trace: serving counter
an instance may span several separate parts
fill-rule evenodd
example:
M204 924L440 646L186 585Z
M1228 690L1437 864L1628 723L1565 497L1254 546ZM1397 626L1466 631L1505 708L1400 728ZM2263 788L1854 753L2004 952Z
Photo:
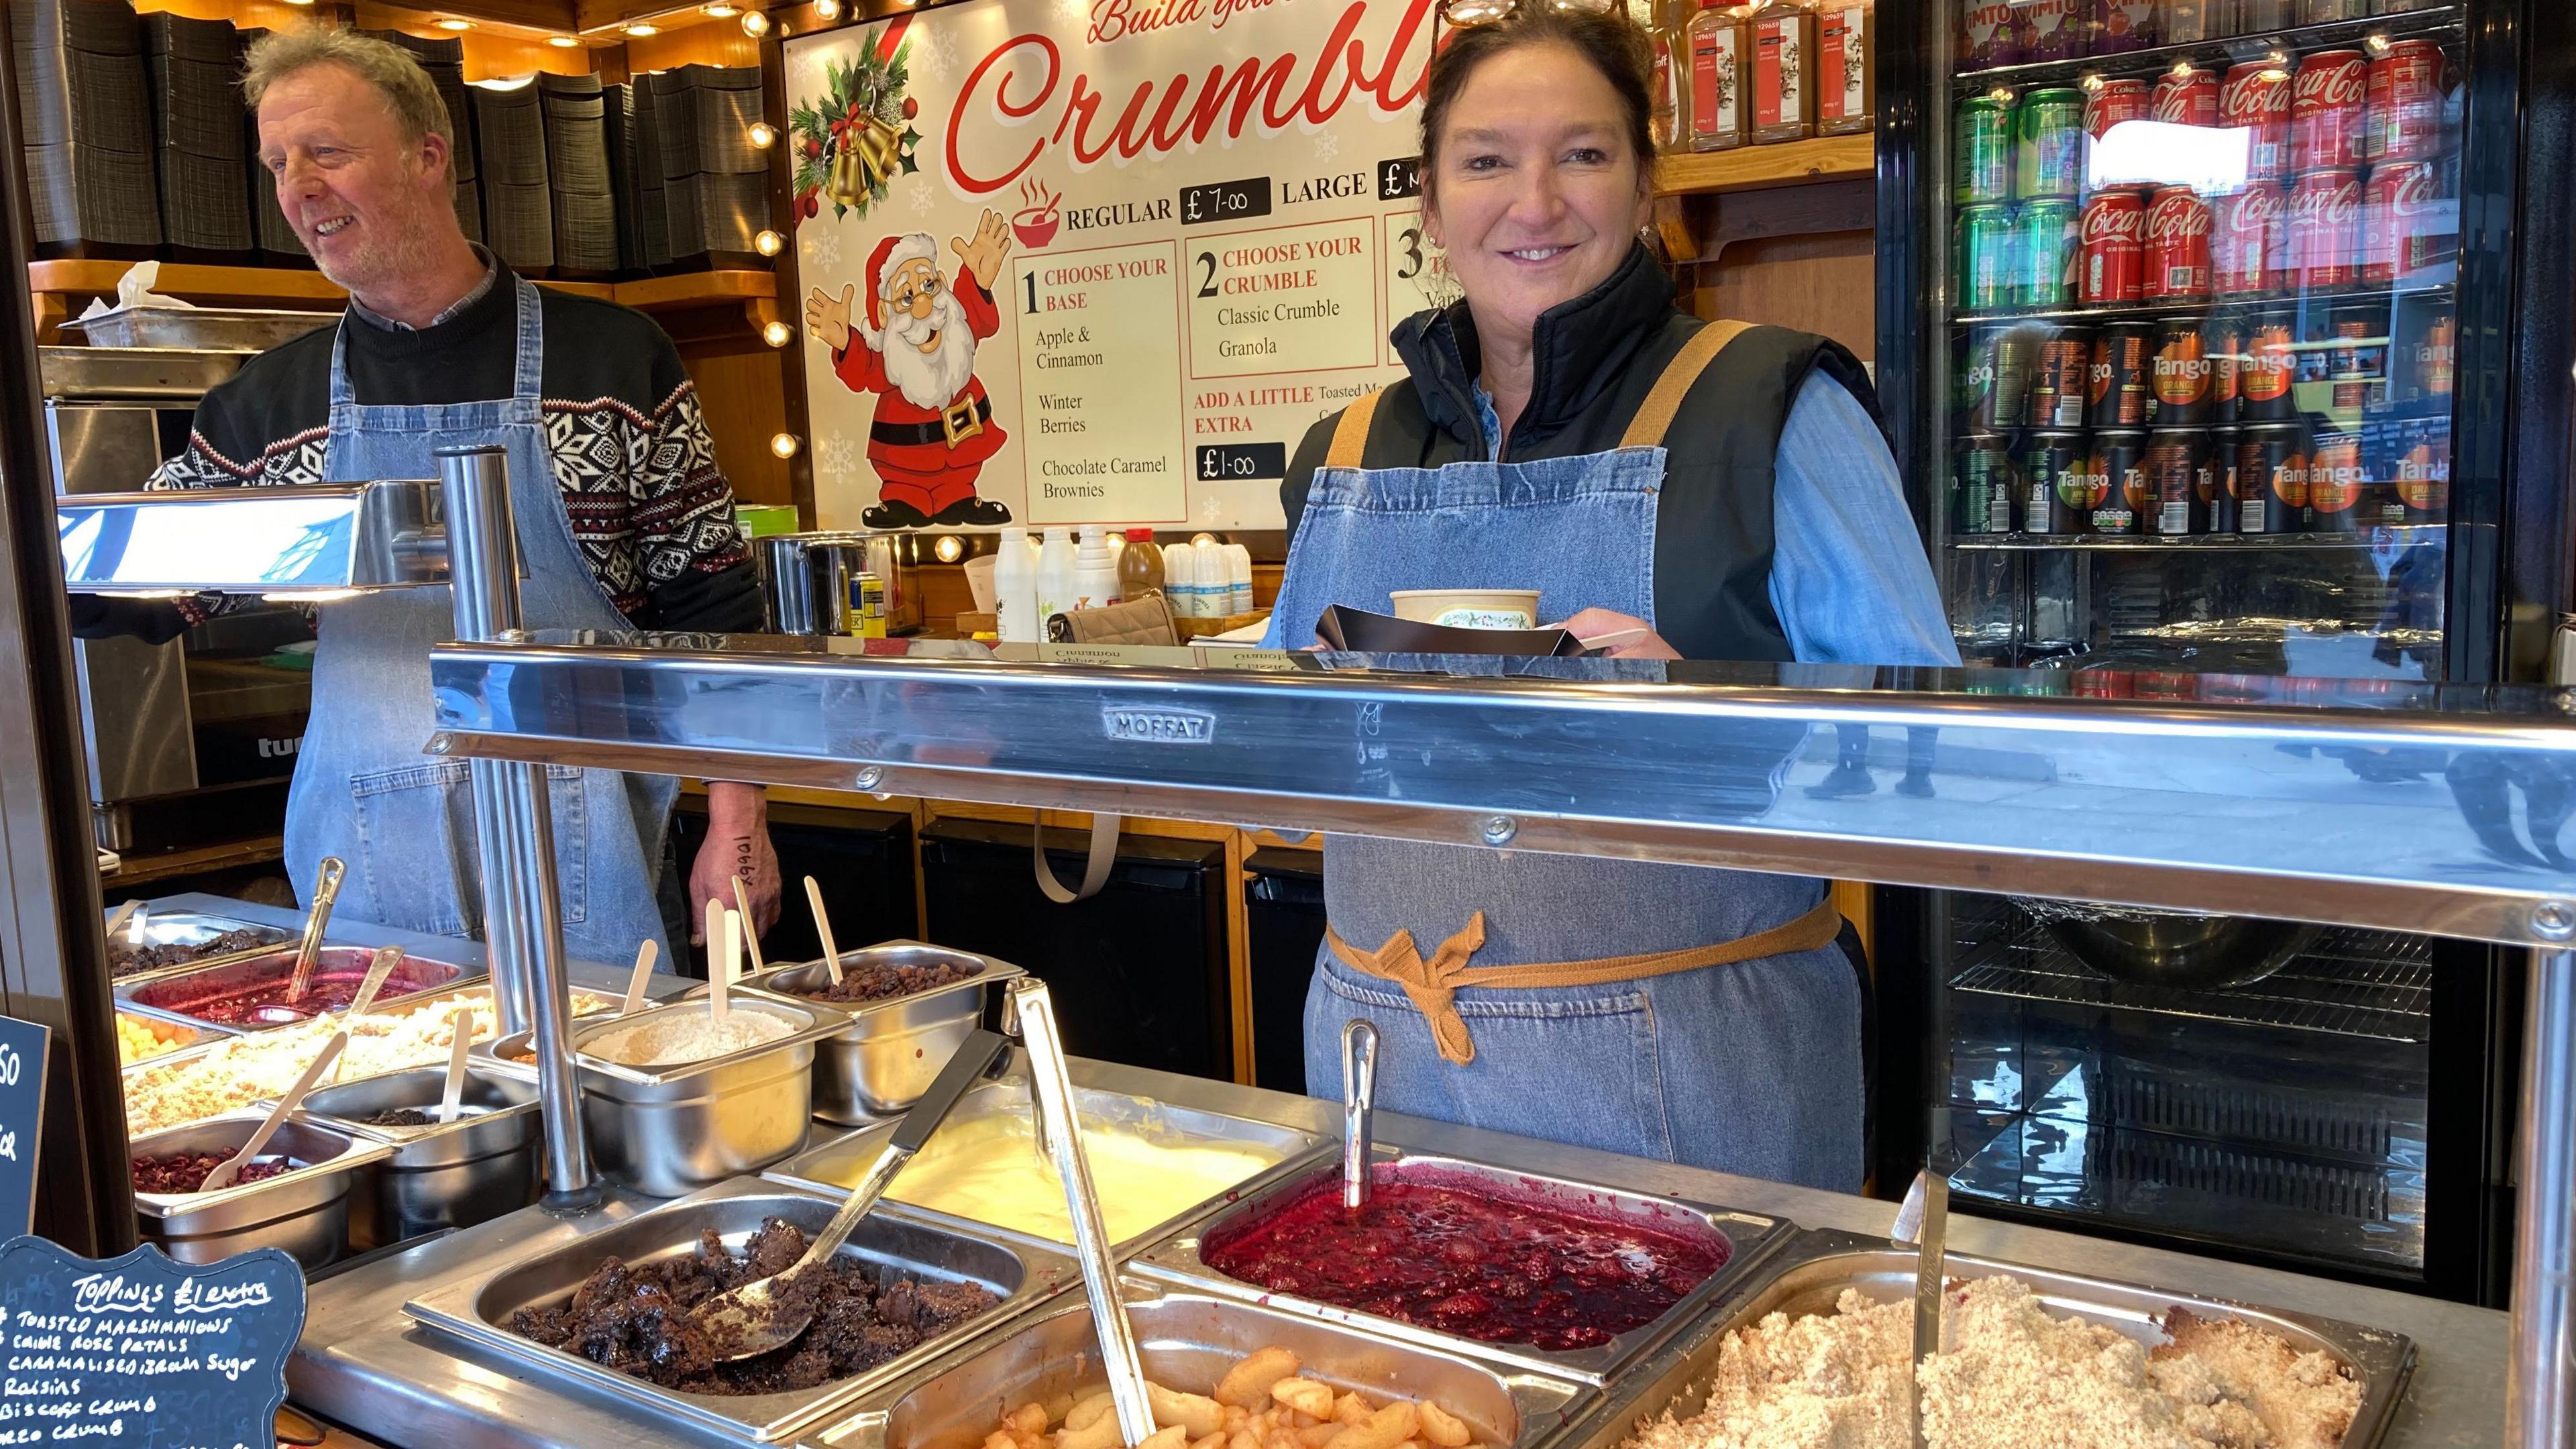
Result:
M593 1391L569 1389L414 1321L404 1306L493 1269L497 1262L609 1229L656 1204L621 1192L588 1216L558 1220L535 1208L416 1247L333 1270L312 1283L305 1335L288 1372L292 1402L390 1446L454 1446L458 1449L694 1449L730 1442ZM2387 1449L2482 1449L2503 1442L2506 1315L2410 1295L1962 1216L1950 1228L1953 1251L2066 1272L2145 1283L2187 1294L2236 1299L2376 1326L2414 1339L2417 1366L2382 1445ZM1894 1212L1891 1204L1381 1113L1379 1138L1405 1147L1776 1216L1802 1226L1885 1236ZM1075 1062L1077 1084L1329 1135L1340 1127L1337 1105L1258 1089L1097 1062ZM829 1420L796 1440L813 1446L841 1442Z

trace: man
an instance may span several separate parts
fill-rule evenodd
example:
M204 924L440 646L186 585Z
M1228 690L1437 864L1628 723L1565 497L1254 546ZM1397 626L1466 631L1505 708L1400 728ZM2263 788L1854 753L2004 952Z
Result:
M313 28L273 32L248 53L244 85L280 208L324 275L351 294L342 320L258 356L201 400L187 448L157 469L151 487L194 488L436 476L435 449L472 443L504 446L524 570L523 605L530 628L745 630L761 627L758 588L693 387L671 342L648 317L610 303L533 287L463 235L453 208L453 129L432 80L400 47L343 31ZM311 718L290 789L285 860L307 900L319 859L336 854L348 865L338 910L353 918L438 934L471 935L481 916L472 811L463 765L422 755L432 713L427 648L453 631L445 592L409 589L321 605ZM657 894L675 779L549 770L566 946L578 958L623 962L666 921ZM761 927L777 916L778 874L759 786L710 784L709 837L688 875L689 922L743 877ZM183 602L171 631L215 606Z
M816 288L807 304L808 330L832 350L835 374L854 392L877 394L867 455L880 480L880 503L860 515L867 528L1005 524L1012 519L1006 505L976 496L980 468L1007 441L974 370L978 342L997 333L1000 319L991 291L1012 239L998 211L983 212L974 240L951 239L959 267L943 276L935 242L927 232L885 237L869 258L864 320L853 322L853 288L845 286L837 300Z

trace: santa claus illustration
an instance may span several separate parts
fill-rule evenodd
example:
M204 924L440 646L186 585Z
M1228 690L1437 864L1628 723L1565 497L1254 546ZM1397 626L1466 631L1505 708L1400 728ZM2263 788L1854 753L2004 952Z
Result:
M980 467L1007 441L974 368L977 342L998 332L999 314L989 287L1006 257L1011 235L1001 214L986 210L972 239L951 239L958 266L943 275L934 239L924 232L881 239L868 260L864 319L853 318L853 287L844 287L836 300L817 288L807 302L808 331L832 349L834 370L849 388L878 394L866 455L880 478L879 503L860 515L867 528L1004 524L1012 518L1006 505L975 496Z

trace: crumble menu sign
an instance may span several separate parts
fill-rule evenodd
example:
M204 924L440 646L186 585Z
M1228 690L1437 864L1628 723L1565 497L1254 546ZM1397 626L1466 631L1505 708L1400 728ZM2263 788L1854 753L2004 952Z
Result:
M1311 423L1402 373L1385 335L1397 319L1456 295L1419 218L1418 110L1436 25L1432 0L978 0L790 40L784 46L811 442L818 510L825 528L1103 524L1275 529L1287 459Z

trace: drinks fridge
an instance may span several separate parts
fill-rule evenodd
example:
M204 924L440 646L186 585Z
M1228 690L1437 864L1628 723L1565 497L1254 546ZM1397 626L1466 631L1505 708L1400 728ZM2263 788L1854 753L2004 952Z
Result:
M2576 23L2555 0L1881 0L1878 378L1963 657L2018 693L2187 698L2265 677L2470 683L2537 678L2568 591L2564 508L2571 247L2565 98L2525 80L2564 69ZM1925 1045L1921 1071L1882 1074L1880 1180L1902 1186L1929 1140L1965 1208L2485 1300L2501 1290L2520 956L2378 932L2108 910L2068 912L2001 896L1889 894L1879 910L1882 1009ZM2348 760L2367 789L2476 789L2401 758Z

